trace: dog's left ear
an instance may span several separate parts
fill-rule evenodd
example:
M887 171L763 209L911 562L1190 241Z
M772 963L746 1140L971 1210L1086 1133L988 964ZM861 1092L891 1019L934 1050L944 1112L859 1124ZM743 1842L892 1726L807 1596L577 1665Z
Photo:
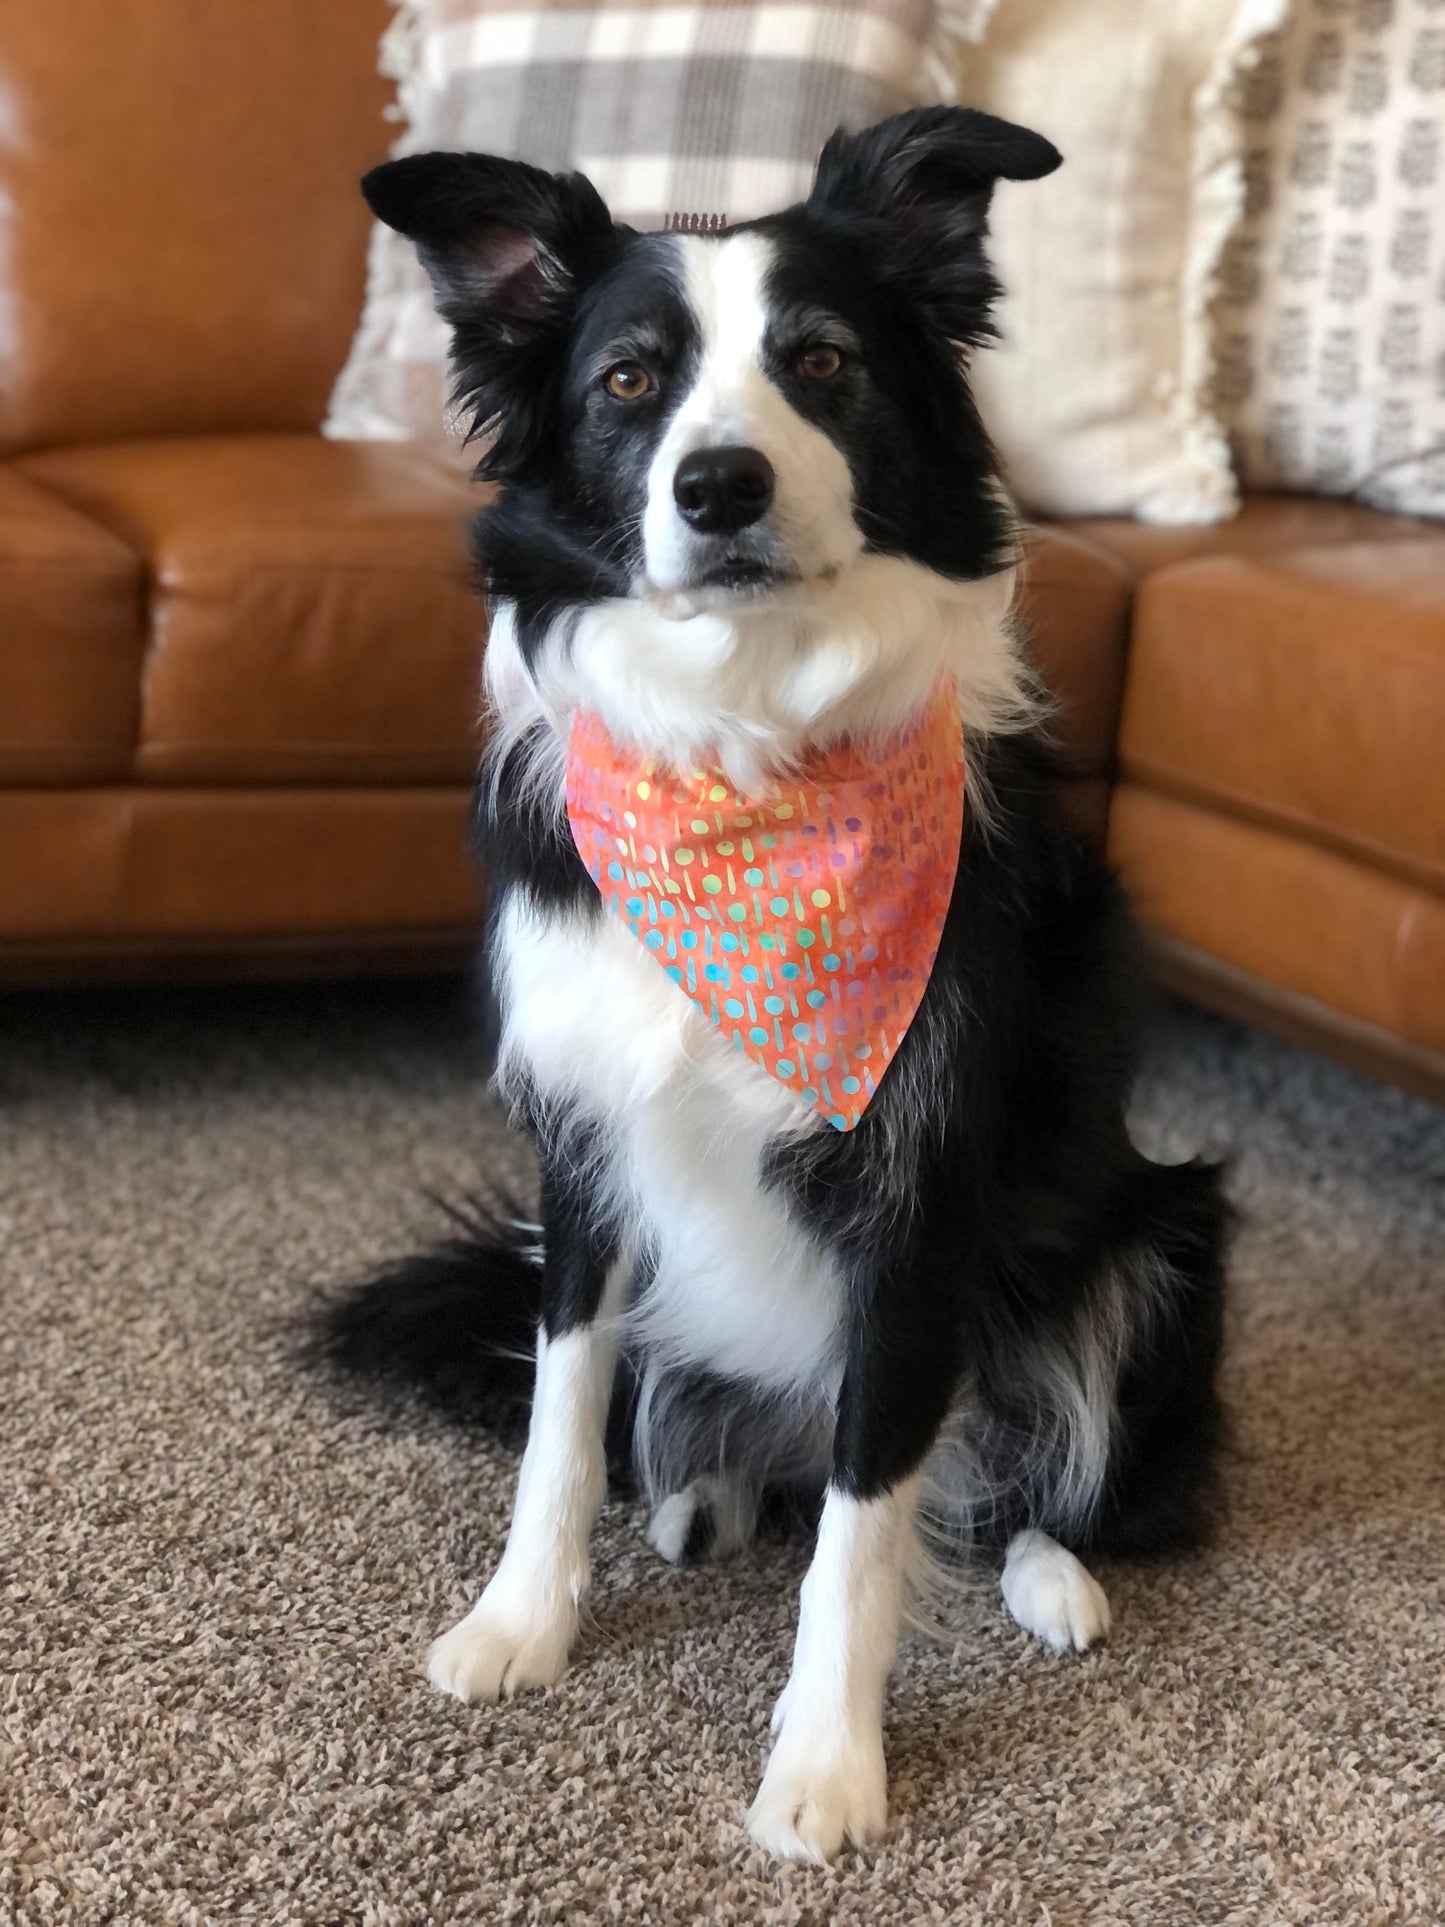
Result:
M891 267L910 282L912 291L935 310L952 339L970 343L987 335L987 307L997 291L983 254L989 204L998 180L1034 180L1052 173L1062 162L1058 150L1043 135L977 110L945 106L913 109L857 133L835 132L822 151L807 209L824 217L874 228Z

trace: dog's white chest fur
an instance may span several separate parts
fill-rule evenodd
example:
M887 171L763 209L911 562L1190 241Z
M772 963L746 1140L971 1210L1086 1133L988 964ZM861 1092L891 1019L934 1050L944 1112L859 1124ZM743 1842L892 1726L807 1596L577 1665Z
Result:
M762 1180L766 1149L784 1135L826 1128L775 1080L728 1046L618 921L539 909L520 892L506 904L494 935L493 962L504 1021L498 1080L504 1092L524 1079L542 1105L565 1104L598 1121L597 1155L605 1161L601 1179L654 1275L635 1315L644 1341L673 1358L779 1390L828 1385L839 1368L842 1299L835 1268Z

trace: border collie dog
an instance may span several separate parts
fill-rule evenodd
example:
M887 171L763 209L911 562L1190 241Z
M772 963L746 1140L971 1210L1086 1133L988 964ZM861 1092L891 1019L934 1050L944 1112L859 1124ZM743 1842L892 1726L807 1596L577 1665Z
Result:
M983 249L993 183L1046 176L1060 158L1038 135L973 111L936 107L828 141L806 202L716 231L640 234L615 223L589 181L480 155L436 152L382 165L364 183L373 211L416 244L453 337L456 387L500 491L474 538L493 614L485 677L492 724L477 813L491 896L486 961L497 1014L497 1083L541 1157L540 1227L483 1213L442 1250L397 1265L329 1308L326 1337L341 1363L454 1393L461 1378L526 1372L530 1423L506 1551L475 1608L432 1648L431 1681L469 1703L557 1682L577 1638L609 1457L620 1448L651 1507L650 1543L674 1561L745 1544L765 1500L802 1498L818 1520L792 1661L748 1830L775 1854L823 1860L885 1830L884 1696L904 1617L963 1553L997 1560L1007 1610L1054 1650L1085 1649L1109 1630L1106 1596L1080 1560L1187 1543L1209 1510L1226 1210L1213 1166L1155 1166L1125 1132L1139 979L1126 909L1096 853L1060 819L1025 643L1012 619L1018 531L966 379L998 291Z

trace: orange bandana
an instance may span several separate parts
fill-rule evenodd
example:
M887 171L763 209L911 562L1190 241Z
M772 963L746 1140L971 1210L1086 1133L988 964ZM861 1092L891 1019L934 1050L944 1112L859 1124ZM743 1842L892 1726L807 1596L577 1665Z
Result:
M964 809L963 734L955 691L945 682L916 722L879 756L845 743L761 801L737 794L718 769L681 774L618 747L595 714L577 712L570 743L565 802L576 846L610 913L619 917L704 1015L741 1051L842 1131L856 1126L917 1011L937 955L959 859Z

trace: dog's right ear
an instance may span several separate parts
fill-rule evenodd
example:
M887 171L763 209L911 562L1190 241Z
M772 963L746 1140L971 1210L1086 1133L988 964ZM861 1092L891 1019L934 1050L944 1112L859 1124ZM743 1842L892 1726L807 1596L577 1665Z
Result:
M478 472L506 481L524 476L546 439L546 408L581 292L618 257L631 231L617 227L593 185L581 174L555 175L522 163L477 154L437 152L398 159L375 168L361 182L374 215L412 241L432 282L437 309L452 329L452 403L485 446Z
M362 180L362 192L376 217L411 240L432 282L439 310L457 329L477 325L494 328L503 341L518 341L565 321L577 291L614 259L621 239L596 188L581 174L555 175L523 163L480 154L436 152L389 161L371 170Z

